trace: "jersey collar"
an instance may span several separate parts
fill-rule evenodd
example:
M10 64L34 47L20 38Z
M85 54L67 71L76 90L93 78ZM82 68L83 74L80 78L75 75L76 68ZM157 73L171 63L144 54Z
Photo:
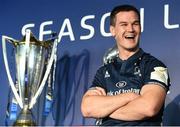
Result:
M117 62L120 63L129 62L127 63L132 62L133 62L133 61L138 59L141 60L141 58L144 53L144 52L140 47L139 51L134 54L126 60L123 60L118 57L117 58Z

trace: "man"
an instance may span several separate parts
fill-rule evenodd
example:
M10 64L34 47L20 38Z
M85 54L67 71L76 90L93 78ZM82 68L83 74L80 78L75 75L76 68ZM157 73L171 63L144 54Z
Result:
M110 31L117 42L117 46L119 51L119 56L112 62L99 68L96 74L94 79L93 84L83 97L81 107L82 113L84 117L91 117L99 119L103 119L101 125L115 125L119 126L124 125L144 125L142 126L148 125L155 126L161 125L163 112L163 108L166 94L169 89L170 83L166 66L160 61L154 57L149 54L145 53L139 46L139 41L141 32L140 17L139 11L134 7L130 5L122 5L114 8L111 13L110 18Z

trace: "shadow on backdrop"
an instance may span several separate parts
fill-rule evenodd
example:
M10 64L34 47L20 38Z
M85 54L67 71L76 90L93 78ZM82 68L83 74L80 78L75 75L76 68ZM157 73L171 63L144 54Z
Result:
M165 107L164 113L163 124L165 126L179 126L180 124L180 95L176 96L173 101L172 99L171 101L171 99L167 97L166 99L166 103L170 103Z
M54 126L65 125L83 125L85 124L85 120L82 116L80 109L81 105L81 99L84 93L87 89L88 84L89 64L89 53L87 50L83 50L81 54L80 55L72 56L65 55L60 59L57 61L56 76L55 86L54 101L55 99L53 106L53 117L55 122Z

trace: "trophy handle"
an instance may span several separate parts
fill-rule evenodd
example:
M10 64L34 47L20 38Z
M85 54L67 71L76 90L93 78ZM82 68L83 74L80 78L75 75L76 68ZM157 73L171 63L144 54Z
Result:
M11 76L9 67L8 62L7 56L6 45L6 40L7 40L12 43L15 44L12 42L16 42L18 41L14 39L7 36L4 36L3 34L2 39L2 44L3 54L4 62L8 78L9 82L11 88L18 103L21 108L23 108L23 104L22 100L19 95L16 88L14 83L12 79L12 76Z
M51 54L50 59L48 63L47 68L45 72L45 74L41 83L38 90L37 91L35 95L31 100L30 102L29 109L31 109L34 105L36 103L37 99L40 95L45 85L47 79L49 75L51 68L52 65L56 54L57 46L57 39L55 39L54 42Z

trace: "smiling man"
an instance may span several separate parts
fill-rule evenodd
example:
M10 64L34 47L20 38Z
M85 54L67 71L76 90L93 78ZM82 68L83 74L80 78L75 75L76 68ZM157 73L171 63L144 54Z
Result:
M89 89L84 95L82 100L81 109L82 113L84 117L91 117L96 118L99 125L106 126L118 126L127 125L131 126L134 125L153 126L157 126L161 125L164 105L166 94L169 89L170 84L170 80L168 74L167 67L160 61L154 57L149 54L145 53L139 46L139 42L141 33L140 16L139 11L134 7L130 5L121 5L114 8L111 13L110 18L110 30L112 34L116 41L118 48L119 52L119 56L110 63L103 66L99 68L96 74L94 79L93 84Z

